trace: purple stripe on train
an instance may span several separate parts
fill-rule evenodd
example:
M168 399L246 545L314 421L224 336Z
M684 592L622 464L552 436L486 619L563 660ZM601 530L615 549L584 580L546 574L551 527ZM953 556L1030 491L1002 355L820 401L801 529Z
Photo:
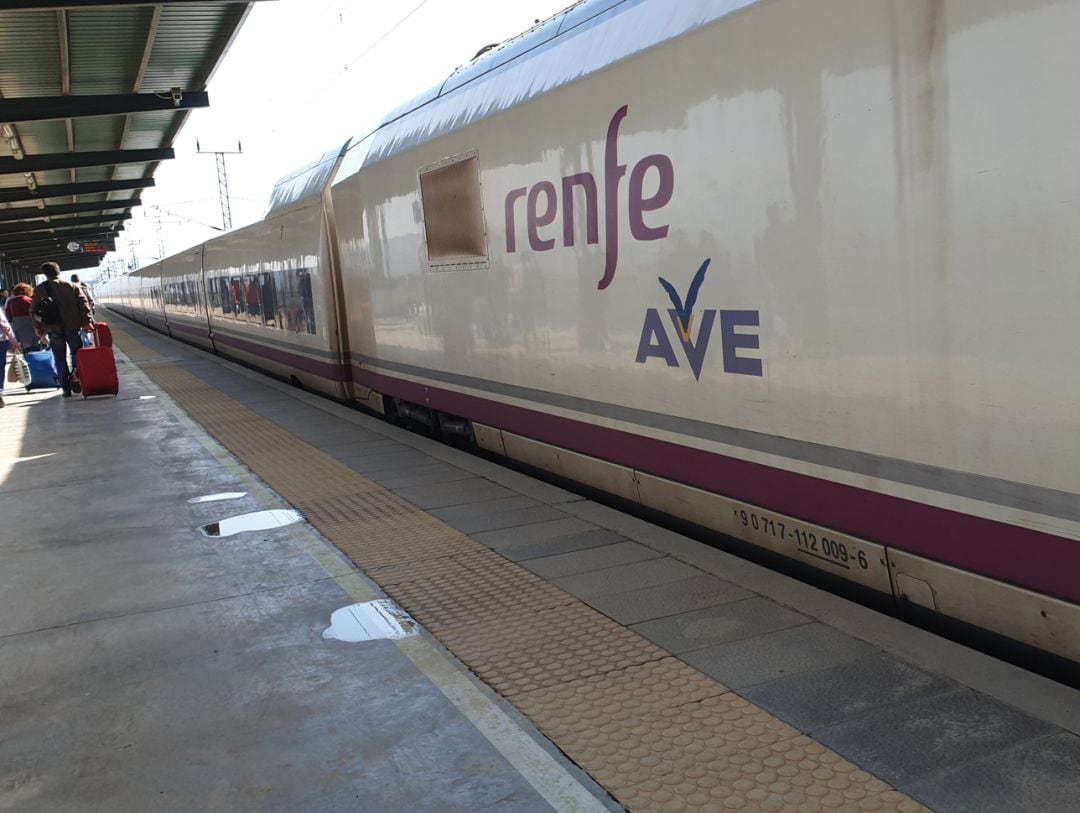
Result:
M1080 571L1080 544L1055 535L895 497L686 446L388 376L353 365L353 380L374 390L701 489L743 501L964 569L1080 604L1080 584L1073 575Z
M345 381L348 373L343 364L321 361L289 351L274 348L216 331L213 335L213 341L271 361L301 372L309 373L339 384Z

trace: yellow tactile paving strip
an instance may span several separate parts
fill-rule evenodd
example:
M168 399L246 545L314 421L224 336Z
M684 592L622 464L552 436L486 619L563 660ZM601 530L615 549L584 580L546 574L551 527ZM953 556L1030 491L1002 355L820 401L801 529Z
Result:
M726 813L730 811L813 813L820 811L922 811L927 809L663 650L514 563L507 560L271 422L114 328L119 347L141 368L213 436L292 505L483 680L507 698L569 756L634 813Z

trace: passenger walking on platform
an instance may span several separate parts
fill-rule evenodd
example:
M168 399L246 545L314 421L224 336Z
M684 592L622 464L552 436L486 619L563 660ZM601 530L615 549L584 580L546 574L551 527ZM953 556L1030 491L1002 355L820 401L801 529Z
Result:
M3 309L0 307L0 408L4 407L4 400L2 394L6 378L7 354L9 347L13 347L18 350L18 343L14 332L8 321Z
M94 325L89 304L80 286L60 280L60 267L55 262L47 262L40 266L47 279L35 288L32 301L34 317L42 334L48 335L64 397L72 396L70 372L75 369L76 356L81 345L80 328L92 330ZM71 353L71 364L70 369L67 360L68 347Z
M24 350L32 350L39 344L32 315L32 297L33 289L28 283L19 283L14 287L12 295L8 298L4 309L9 322L16 335L16 340Z
M87 283L81 282L78 274L72 274L70 278L71 283L81 288L88 302L92 315L96 308L96 303L92 295L91 289Z

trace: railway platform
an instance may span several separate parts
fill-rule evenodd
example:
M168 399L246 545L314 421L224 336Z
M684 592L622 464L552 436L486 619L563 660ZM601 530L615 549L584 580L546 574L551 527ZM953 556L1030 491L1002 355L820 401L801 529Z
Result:
M58 393L12 394L0 419L0 810L27 811L795 811L1080 811L1080 692L567 491L223 361L113 316L122 394L116 399L61 399Z

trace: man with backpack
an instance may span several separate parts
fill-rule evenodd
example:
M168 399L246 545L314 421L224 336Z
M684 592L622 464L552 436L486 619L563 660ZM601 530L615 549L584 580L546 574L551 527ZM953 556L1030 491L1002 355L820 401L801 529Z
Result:
M33 290L32 312L41 335L48 335L64 397L70 397L72 393L70 372L75 369L75 359L81 344L80 329L93 330L93 322L88 301L81 287L61 280L59 265L53 262L46 262L40 267L47 279ZM68 347L71 353L71 365L69 369L67 358Z

